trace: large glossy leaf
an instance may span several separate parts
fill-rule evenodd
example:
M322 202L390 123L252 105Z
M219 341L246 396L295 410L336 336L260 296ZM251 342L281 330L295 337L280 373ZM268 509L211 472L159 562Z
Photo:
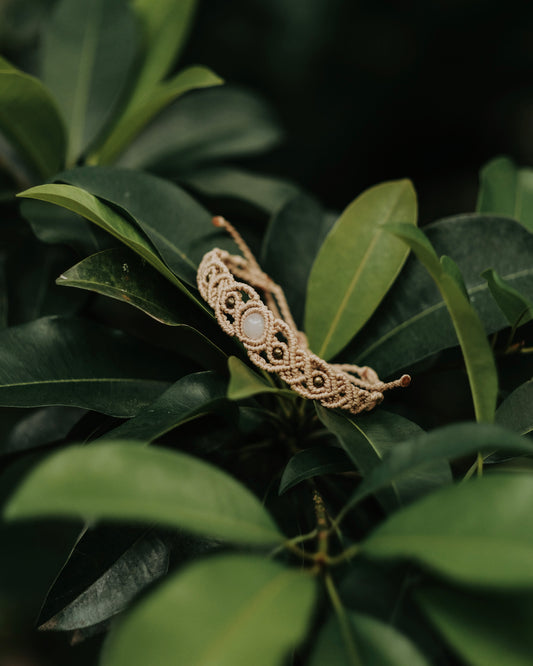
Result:
M246 91L225 86L217 86L180 99L157 117L132 144L119 160L120 165L136 168L147 168L162 173L181 174L201 164L218 159L230 159L266 150L280 142L281 130L269 107L256 96Z
M103 441L88 447L76 446L65 449L49 457L28 474L9 499L4 514L9 520L41 516L63 517L143 523L155 523L242 543L261 545L275 544L283 538L272 519L255 496L244 486L221 470L201 460L184 454L162 449L147 448L134 441Z
M173 0L133 0L133 5L143 24L145 35L145 55L136 84L135 93L132 101L133 103L145 97L150 91L170 70L176 58L184 45L196 5L196 0L181 0L177 2Z
M288 181L271 176L262 175L236 167L228 166L216 167L212 166L181 175L178 181L194 191L208 197L223 197L247 202L270 215L274 214L289 200L296 196L299 191L297 187Z
M99 226L122 242L145 260L192 299L203 307L176 276L171 272L161 260L150 242L135 225L128 221L87 191L71 185L59 184L47 184L32 188L23 192L18 196L56 204L82 216ZM96 171L101 169L92 169Z
M300 195L284 205L271 220L264 239L262 251L261 264L263 268L284 290L288 303L297 326L301 327L303 322L305 299L310 271L318 251L331 228L333 221L315 200L306 195Z
M329 233L321 247L310 273L306 300L305 327L311 349L321 357L329 359L341 350L363 326L379 304L397 276L409 252L397 239L384 232L383 225L390 222L416 224L417 214L416 194L410 181L401 180L380 184L365 191L350 204Z
M183 280L196 287L196 276L197 268L205 252L217 246L236 251L236 247L227 233L215 228L211 222L211 215L186 192L172 183L143 172L109 167L82 167L58 175L57 179L85 189L93 195L121 208L126 216L130 216L151 241L169 268Z
M415 257L410 257L396 282L369 323L342 354L342 361L373 366L381 376L389 376L436 352L457 345L457 338L443 298L425 269ZM478 313L488 334L508 326L505 318L495 303L481 274L487 268L494 268L503 279L529 300L533 300L533 237L517 223L509 219L475 215L463 215L445 219L425 228L426 235L438 254L452 257L461 270L472 304Z
M375 412L358 418L346 416L318 406L317 410L319 417L327 428L335 434L356 467L365 476L370 475L376 468L380 467L384 457L403 441L415 437L423 432L419 426L405 418L381 409ZM379 501L387 511L391 511L400 505L407 503L443 485L451 482L451 472L445 460L436 460L425 466L423 470L414 470L400 479L391 479L391 488L383 489L378 495Z
M373 558L411 558L447 577L467 583L491 587L524 588L533 586L533 519L531 509L533 498L533 476L526 474L498 474L479 478L438 491L395 513L370 534L361 545L362 552Z
M481 213L486 213L511 217L520 222L531 231L533 231L533 168L518 168L512 160L506 157L498 157L487 163L480 172L480 187L476 210Z
M72 164L100 133L116 112L118 103L122 101L136 57L139 38L134 14L127 0L60 0L43 36L42 79L58 102L69 131L68 163Z
M46 622L40 626L40 630L67 631L96 625L119 613L146 587L165 574L168 570L169 550L165 543L155 535L147 535L140 538L118 558L116 562L76 598Z
M238 666L248 664L259 666L278 666L289 653L304 637L312 612L316 589L314 580L308 573L288 568L276 562L247 555L221 555L196 563L173 577L134 609L110 636L103 653L102 666L125 666L134 663L157 664L161 666L172 666L178 663L194 665L213 664L220 666Z
M88 257L71 268L64 271L57 279L57 285L89 290L127 303L141 310L159 322L172 326L177 326L183 323L183 316L176 301L176 289L143 259L126 247L108 249Z
M310 661L309 666L379 666L429 666L429 663L414 644L404 635L395 628L369 615L348 611L347 616L354 646L357 653L347 645L347 640L342 630L337 617L330 617L319 633Z
M533 443L516 435L508 430L492 424L463 423L446 426L399 443L389 450L382 463L376 467L365 477L343 512L345 512L358 501L408 474L413 477L418 473L425 475L430 464L436 461L450 461L479 452L503 451L533 455Z
M422 608L445 639L465 661L473 666L530 666L533 652L533 638L530 628L533 621L533 599L530 592L514 594L489 594L449 588L422 588L417 592L416 597Z
M0 406L30 407L52 405L76 406L120 417L134 416L142 406L151 403L167 388L170 381L181 375L183 371L175 358L148 347L122 333L81 319L47 317L0 332Z
M408 225L401 224L391 225L387 228L408 244L435 281L449 312L463 355L471 389L476 417L478 421L493 422L498 388L498 380L494 358L482 322L470 302L460 273L455 263L449 258L439 260L434 249L423 232Z
M495 419L497 423L518 433L524 435L533 431L533 380L526 382L513 391L502 403L497 409Z
M142 410L133 418L113 430L110 436L114 438L152 441L182 424L207 413L220 409L226 402L226 383L214 373L208 371L185 376L168 389L153 403Z
M167 82L157 84L147 95L137 97L132 101L113 128L111 133L103 145L90 158L91 163L109 164L115 161L117 157L131 142L149 121L170 103L193 89L203 88L221 84L222 80L208 68L197 66L192 66L181 72Z
M49 177L60 169L65 159L66 143L65 131L61 117L54 101L50 94L40 81L22 72L11 65L4 59L0 57L0 129L19 151L30 167L42 177ZM38 109L39 113L34 112Z
M280 495L302 481L317 476L352 471L353 469L353 463L342 448L335 446L323 446L319 445L296 453L289 461L283 471L280 482L279 491Z
M506 283L492 268L481 274L487 281L491 294L505 316L511 327L516 327L526 323L533 318L533 304L515 289Z

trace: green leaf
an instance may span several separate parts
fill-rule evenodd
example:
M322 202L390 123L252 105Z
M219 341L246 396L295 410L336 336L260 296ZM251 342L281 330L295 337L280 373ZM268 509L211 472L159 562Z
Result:
M177 2L173 0L133 0L133 5L144 26L145 38L145 55L138 78L132 103L138 102L151 92L155 85L171 70L172 66L183 47L191 24L196 5L196 0L181 0Z
M41 82L15 68L4 59L0 57L0 129L18 150L27 162L41 177L46 178L57 172L61 167L65 159L66 143L65 128L53 98Z
M517 388L507 397L497 409L495 419L497 423L505 427L522 435L528 434L533 431L533 380L529 380Z
M0 406L31 407L53 405L76 406L119 417L133 416L142 407L154 401L167 387L170 381L184 373L175 358L147 346L121 333L85 320L70 318L45 317L23 325L12 327L0 332Z
M167 572L169 559L169 548L155 535L147 535L137 540L113 565L78 596L61 610L39 627L40 630L67 631L96 625L123 611L140 592Z
M408 474L414 477L418 474L426 475L430 463L450 461L479 452L506 451L533 455L533 443L501 427L483 423L464 423L445 426L428 433L422 433L417 437L399 443L387 453L382 463L374 468L364 479L344 509L343 514L362 499Z
M74 249L78 256L85 256L106 248L106 243L113 242L109 235L98 229L80 216L65 208L61 208L54 204L34 199L21 199L20 204L20 210L22 217L28 221L35 236L41 241L48 244L64 244Z
M302 481L317 476L346 472L353 470L353 465L343 449L336 446L316 446L296 453L289 461L283 471L279 488L279 496Z
M469 295L465 284L464 279L458 266L455 261L445 254L440 257L440 263L443 271L453 279L461 290L466 299L470 301Z
M145 260L193 300L204 307L188 290L183 284L165 265L158 257L152 245L136 227L88 192L72 185L58 184L47 184L31 188L21 193L17 196L49 202L65 208L82 216L99 226L119 240Z
M309 666L381 666L430 666L428 662L411 640L390 625L369 615L353 612L348 612L348 617L354 641L359 653L360 659L355 660L344 643L343 635L337 618L333 616L324 625L319 634L310 659Z
M533 640L530 628L533 621L533 600L530 594L521 593L515 594L503 593L499 594L478 592L474 595L465 590L438 587L420 588L416 593L416 599L435 626L446 640L465 661L473 666L530 666L533 649Z
M278 666L295 646L303 639L311 618L316 591L315 581L308 573L288 568L277 562L247 555L227 554L201 561L179 572L137 606L111 634L103 652L102 666L125 666L134 663L157 664L161 666L215 663L219 666L233 666L248 664L256 666Z
M439 351L457 345L457 339L452 322L447 312L445 302L424 266L412 255L378 310L363 330L342 354L343 361L374 367L380 376L386 377L408 368L414 363ZM448 218L423 228L438 254L450 255L460 268L473 306L479 315L487 333L498 331L509 325L491 296L486 281L479 275L489 267L493 267L508 283L529 299L533 301L533 236L513 220L472 214Z
M380 469L383 458L403 441L415 437L423 432L419 426L401 416L381 410L356 418L333 412L320 406L316 408L320 419L329 430L335 434L343 447L363 476L370 476L374 470ZM444 460L437 460L425 466L423 471L414 470L399 480L392 479L391 487L379 493L378 498L385 510L392 511L400 505L407 503L443 485L451 482L450 468Z
M210 369L225 369L227 356L208 337L195 328L181 323L191 315L173 286L140 257L125 247L109 249L89 257L61 274L56 281L57 285L75 287L92 291L132 305L159 322L174 327L171 343L178 353L197 362L201 366Z
M273 393L285 395L294 399L298 395L289 389L280 389L268 382L266 378L254 371L248 366L235 356L230 356L228 360L228 367L230 375L230 380L227 391L227 396L229 400L236 401L245 399L258 394L267 393Z
M524 474L500 474L478 478L440 490L395 513L370 534L361 545L361 552L372 558L411 558L445 576L465 583L490 587L523 588L533 586L533 516L531 509L533 498L533 476Z
M88 257L64 272L57 278L56 283L61 286L74 287L91 291L125 302L139 309L161 323L172 326L177 326L183 323L183 317L176 302L176 289L143 259L125 247L108 249Z
M447 307L462 350L471 389L476 417L478 421L493 422L498 388L498 379L493 355L481 320L471 305L463 288L458 282L455 268L452 275L440 262L435 251L422 231L409 225L401 224L390 224L387 228L398 237L405 241L424 265L437 285Z
M115 114L127 88L131 71L135 63L139 38L135 17L127 0L60 0L43 36L42 79L57 101L65 119L69 134L68 156L67 161L70 165L90 146Z
M145 168L169 175L183 174L200 165L220 159L228 160L264 151L278 144L282 136L278 121L264 101L247 91L224 86L215 86L181 98L161 113L137 138L118 160L120 165L132 168Z
M341 350L366 322L377 307L396 278L409 252L399 242L384 231L383 226L389 222L407 222L415 226L417 214L416 194L410 180L398 180L380 184L367 190L351 203L343 213L326 238L319 251L310 273L306 300L305 327L311 349L319 356L328 360Z
M184 174L179 177L179 182L196 192L207 197L222 197L245 201L270 215L274 214L289 200L298 195L298 188L290 182L275 177L262 175L246 170L229 166L208 167Z
M38 448L54 442L60 441L65 439L75 424L86 414L86 410L74 407L46 407L32 412L18 421L0 443L0 456Z
M83 167L59 174L56 178L83 189L113 205L123 210L125 218L132 218L150 240L173 273L196 288L196 276L198 265L206 252L216 247L237 251L236 246L227 233L213 226L210 213L182 189L170 182L143 172L109 167ZM139 255L140 250L133 248Z
M184 70L168 81L156 85L147 95L142 97L136 96L121 116L104 143L88 160L93 164L111 164L118 157L139 133L148 122L170 103L191 90L223 84L222 79L209 69L201 66L193 66Z
M292 199L283 206L271 220L264 238L261 256L261 266L284 290L292 314L299 328L303 321L306 290L312 265L321 246L333 223L333 219L325 214L318 202L306 195L301 195Z
M246 544L265 546L278 543L283 537L269 515L258 500L247 488L219 469L201 460L185 454L163 449L144 447L133 441L101 441L88 447L78 446L69 447L49 457L28 474L9 499L5 509L5 517L9 520L43 516L144 523L153 523Z
M487 163L480 172L480 187L476 210L481 213L488 213L511 217L520 222L529 230L533 232L533 168L518 168L513 161L505 157L498 157Z
M173 429L204 414L221 409L225 404L227 410L226 391L226 383L213 372L202 372L188 375L179 380L162 394L156 401L143 409L133 418L114 429L110 435L116 439L128 439L146 441L152 441Z
M528 322L533 318L533 304L527 299L522 296L517 290L510 286L492 269L488 269L482 273L488 284L491 294L508 321L511 327L515 328Z

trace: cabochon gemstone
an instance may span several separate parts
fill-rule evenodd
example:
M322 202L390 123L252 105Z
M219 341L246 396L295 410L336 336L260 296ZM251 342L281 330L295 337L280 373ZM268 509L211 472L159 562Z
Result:
M245 336L253 340L258 340L263 337L265 330L265 317L261 314L256 312L252 312L244 316L242 323L242 330Z

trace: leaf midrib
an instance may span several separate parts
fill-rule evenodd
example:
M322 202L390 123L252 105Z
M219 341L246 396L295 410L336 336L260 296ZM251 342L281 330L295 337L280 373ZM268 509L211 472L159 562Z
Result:
M29 386L38 386L52 384L85 383L114 382L119 383L138 382L164 384L169 384L170 382L166 380L142 378L120 378L111 377L107 378L74 378L39 380L6 384L0 384L0 390L7 387L8 389Z

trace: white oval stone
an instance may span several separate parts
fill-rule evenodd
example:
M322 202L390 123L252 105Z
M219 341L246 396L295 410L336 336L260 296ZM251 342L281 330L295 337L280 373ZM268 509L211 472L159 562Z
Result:
M265 317L261 314L256 312L252 312L244 316L242 323L242 331L247 337L254 340L258 340L264 335L265 327Z

